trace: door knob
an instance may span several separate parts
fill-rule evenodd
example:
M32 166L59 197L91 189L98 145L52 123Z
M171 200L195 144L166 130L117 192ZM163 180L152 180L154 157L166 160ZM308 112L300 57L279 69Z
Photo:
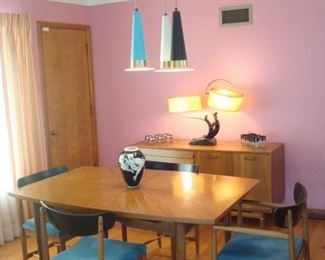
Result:
M52 130L50 133L51 136L57 136L58 134L58 132L56 130Z

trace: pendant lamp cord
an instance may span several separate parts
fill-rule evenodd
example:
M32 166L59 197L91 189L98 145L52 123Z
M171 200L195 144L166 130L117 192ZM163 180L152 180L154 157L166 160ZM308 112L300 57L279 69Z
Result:
M167 15L167 0L164 0L164 7L165 15Z
M177 11L177 0L175 0L175 8Z
M134 0L134 9L137 9L137 0Z

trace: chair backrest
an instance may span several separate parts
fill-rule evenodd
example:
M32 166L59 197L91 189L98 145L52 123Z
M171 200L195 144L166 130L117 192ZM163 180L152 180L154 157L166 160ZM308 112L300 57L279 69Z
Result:
M307 199L307 192L305 188L301 183L297 182L295 185L294 190L294 199L296 204L299 204L305 202Z
M150 161L146 161L145 164L145 168L148 169L166 170L175 171L180 171L198 173L199 171L199 165L195 164L174 163L166 162Z
M303 212L307 207L306 203L307 199L307 192L304 186L300 183L296 183L294 189L294 199L296 204L291 206L282 207L275 209L274 213L274 221L276 226L283 228L288 228L288 223L287 219L289 210L291 211L292 217L292 225L293 227L297 225L299 221L302 216Z
M60 166L58 167L57 167L46 170L27 176L23 177L18 179L17 184L18 188L22 187L29 184L40 181L47 178L52 177L65 172L68 171L67 167L65 166Z
M69 210L63 209L56 209L52 207L41 201L41 205L45 211L48 218L48 221L52 223L56 228L65 233L72 236L85 236L94 235L98 233L98 219L101 215L103 219L103 230L109 230L114 226L116 218L114 214L110 212L81 213L76 211Z

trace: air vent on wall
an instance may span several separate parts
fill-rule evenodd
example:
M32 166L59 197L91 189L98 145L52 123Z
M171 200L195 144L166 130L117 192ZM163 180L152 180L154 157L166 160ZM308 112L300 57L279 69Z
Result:
M252 5L247 5L243 6L239 6L221 7L219 10L219 25L222 26L231 26L238 25L251 24L253 23L252 14Z

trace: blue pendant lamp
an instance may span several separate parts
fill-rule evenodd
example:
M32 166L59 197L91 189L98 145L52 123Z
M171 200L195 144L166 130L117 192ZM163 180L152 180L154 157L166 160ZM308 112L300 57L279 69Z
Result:
M188 68L186 52L185 43L183 33L180 10L178 12L177 5L177 0L175 0L175 9L173 12L172 36L171 43L171 69L177 71L192 71L195 69Z
M133 10L132 29L131 51L131 57L130 68L124 70L127 71L146 71L153 70L153 68L149 68L147 65L147 56L145 46L143 29L142 22L141 14L137 7L136 6L134 12Z

